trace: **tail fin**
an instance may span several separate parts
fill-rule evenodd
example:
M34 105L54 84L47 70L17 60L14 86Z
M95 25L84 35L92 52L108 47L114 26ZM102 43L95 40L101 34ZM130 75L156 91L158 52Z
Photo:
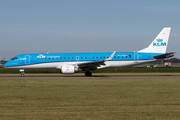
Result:
M137 52L155 53L166 53L166 51L168 43L170 32L171 28L169 27L165 27L167 28L163 28L162 30L158 35L148 47Z

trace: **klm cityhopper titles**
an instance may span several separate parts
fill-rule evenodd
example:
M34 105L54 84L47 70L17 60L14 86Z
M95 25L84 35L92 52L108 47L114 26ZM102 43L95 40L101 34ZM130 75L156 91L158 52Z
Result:
M82 71L86 71L85 74L87 76L92 76L92 74L90 71L99 69L112 68L116 68L127 67L145 63L155 61L158 59L162 59L167 58L174 56L175 52L167 53L166 52L167 47L171 28L167 27L161 31L148 47L139 51L135 52L119 52L113 51L115 52L94 53L55 53L33 54L24 54L18 55L13 58L9 61L3 66L4 68L13 69L19 69L21 73L21 76L24 76L24 73L25 69L59 69L62 74L74 74L75 72Z

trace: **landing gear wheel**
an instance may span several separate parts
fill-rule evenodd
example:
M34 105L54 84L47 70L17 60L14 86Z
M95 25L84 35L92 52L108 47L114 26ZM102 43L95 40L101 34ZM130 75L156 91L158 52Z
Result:
M90 71L86 71L85 74L85 76L92 76L92 73Z
M24 77L24 69L20 69L19 71L21 72L21 77Z
M21 74L21 77L24 77L24 74Z

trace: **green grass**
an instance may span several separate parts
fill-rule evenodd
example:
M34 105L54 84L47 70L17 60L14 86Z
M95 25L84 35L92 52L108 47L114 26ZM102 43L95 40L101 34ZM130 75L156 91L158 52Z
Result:
M117 71L114 69L104 69L92 71L92 73L154 73L156 72L163 73L167 72L165 73L179 73L180 71L180 67L171 67L165 68L167 67L163 67L161 68L123 68L117 69ZM45 70L25 70L25 73L60 73L60 71L58 70L51 70L47 69ZM20 73L19 70L9 69L0 68L0 74L9 73ZM84 73L84 71L80 71L79 73Z
M112 119L145 120L159 120L180 119L180 86L180 78L113 78L80 78L40 79L27 79L0 79L0 119L6 120L15 119L13 120L25 119L46 120L53 119L53 120L66 119L73 120L71 119L85 120L83 119L95 120L99 119L106 120Z

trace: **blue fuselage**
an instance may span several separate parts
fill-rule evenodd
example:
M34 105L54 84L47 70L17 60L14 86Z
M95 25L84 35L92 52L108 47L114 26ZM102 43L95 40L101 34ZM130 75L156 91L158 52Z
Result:
M95 61L101 61L106 59L113 53L111 52L106 52L102 53L49 53L31 54L23 54L15 56L14 59L11 60L7 62L4 66L5 67L11 68L19 66L35 65L38 64L52 63L59 62L57 63L63 62L67 63L68 62L78 62ZM154 56L162 54L163 53L147 53L129 52L116 52L111 61L136 61L137 64L139 61L154 60L156 59L152 56Z

